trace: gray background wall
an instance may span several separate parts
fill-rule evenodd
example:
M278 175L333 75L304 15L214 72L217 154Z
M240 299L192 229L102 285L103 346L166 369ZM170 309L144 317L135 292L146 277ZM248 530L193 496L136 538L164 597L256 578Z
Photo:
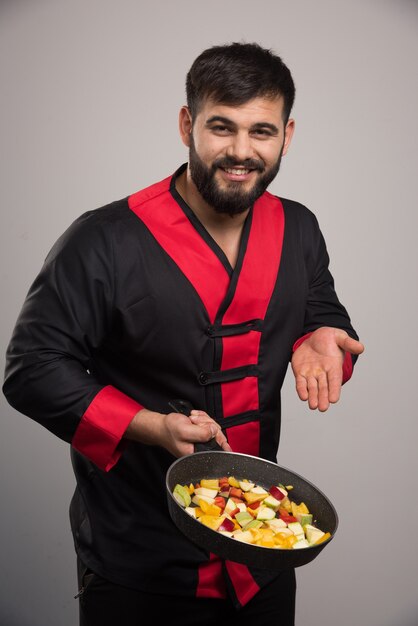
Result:
M292 70L297 85L295 138L271 191L304 202L317 214L328 244L336 288L367 348L350 383L343 389L341 402L324 414L313 413L297 399L290 371L284 388L282 437L278 461L315 482L335 503L341 522L335 540L314 562L298 570L297 626L418 626L417 489L417 249L417 103L418 3L405 0L332 0L204 2L186 1L145 3L138 0L4 0L0 3L1 125L1 361L27 289L53 242L78 214L124 196L171 173L188 156L177 135L177 113L184 100L184 77L193 59L205 46L237 40L257 41L281 54ZM2 626L74 626L77 622L75 563L67 509L74 486L67 445L9 407L2 396L0 452L0 622Z

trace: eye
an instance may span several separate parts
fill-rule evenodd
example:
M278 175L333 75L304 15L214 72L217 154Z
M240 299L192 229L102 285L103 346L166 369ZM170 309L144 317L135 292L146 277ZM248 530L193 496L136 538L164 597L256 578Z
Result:
M230 134L231 130L230 128L226 126L221 124L218 124L211 127L211 131L218 135L225 135Z
M256 136L257 137L263 138L265 137L269 137L273 136L273 134L271 130L266 128L257 128L259 129L255 129L252 134Z

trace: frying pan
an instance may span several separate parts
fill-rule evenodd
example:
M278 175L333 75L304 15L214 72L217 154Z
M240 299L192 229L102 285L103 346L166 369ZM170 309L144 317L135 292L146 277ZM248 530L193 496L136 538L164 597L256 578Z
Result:
M338 515L333 505L324 493L308 480L295 472L270 461L246 454L223 451L212 439L209 449L204 450L201 444L195 447L198 451L178 459L171 464L166 475L166 487L169 512L174 523L188 538L202 548L225 559L262 569L279 570L303 566L314 560L319 554L334 538L338 525ZM244 543L223 535L209 528L189 515L178 503L172 493L177 482L183 485L194 484L204 478L218 478L222 476L234 476L239 479L245 478L267 489L271 486L281 484L292 485L291 497L296 503L304 502L313 514L314 525L322 530L331 534L330 538L322 543L305 548L289 550L268 548ZM189 414L187 401L171 401L170 406L179 412Z

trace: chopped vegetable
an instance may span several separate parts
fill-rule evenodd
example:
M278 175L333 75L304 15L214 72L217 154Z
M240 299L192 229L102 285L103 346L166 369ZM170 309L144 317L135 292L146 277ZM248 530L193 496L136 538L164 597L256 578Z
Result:
M197 521L226 536L245 543L275 549L299 549L317 545L329 539L332 535L316 527L313 522L313 516L305 502L297 503L289 498L288 492L294 488L290 485L285 486L278 484L266 489L249 480L223 476L219 478L202 479L193 486L176 484L173 490L173 495L180 506Z

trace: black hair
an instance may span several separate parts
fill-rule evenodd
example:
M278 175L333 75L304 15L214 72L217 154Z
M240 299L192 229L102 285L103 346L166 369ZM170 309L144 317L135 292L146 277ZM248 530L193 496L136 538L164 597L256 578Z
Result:
M198 113L204 101L209 98L217 102L234 106L243 104L256 97L264 97L273 98L281 95L284 100L284 108L283 112L284 124L288 119L295 99L295 86L290 71L279 56L256 43L242 43L234 42L230 44L213 46L205 50L195 59L186 77L186 88L187 104L193 120Z

